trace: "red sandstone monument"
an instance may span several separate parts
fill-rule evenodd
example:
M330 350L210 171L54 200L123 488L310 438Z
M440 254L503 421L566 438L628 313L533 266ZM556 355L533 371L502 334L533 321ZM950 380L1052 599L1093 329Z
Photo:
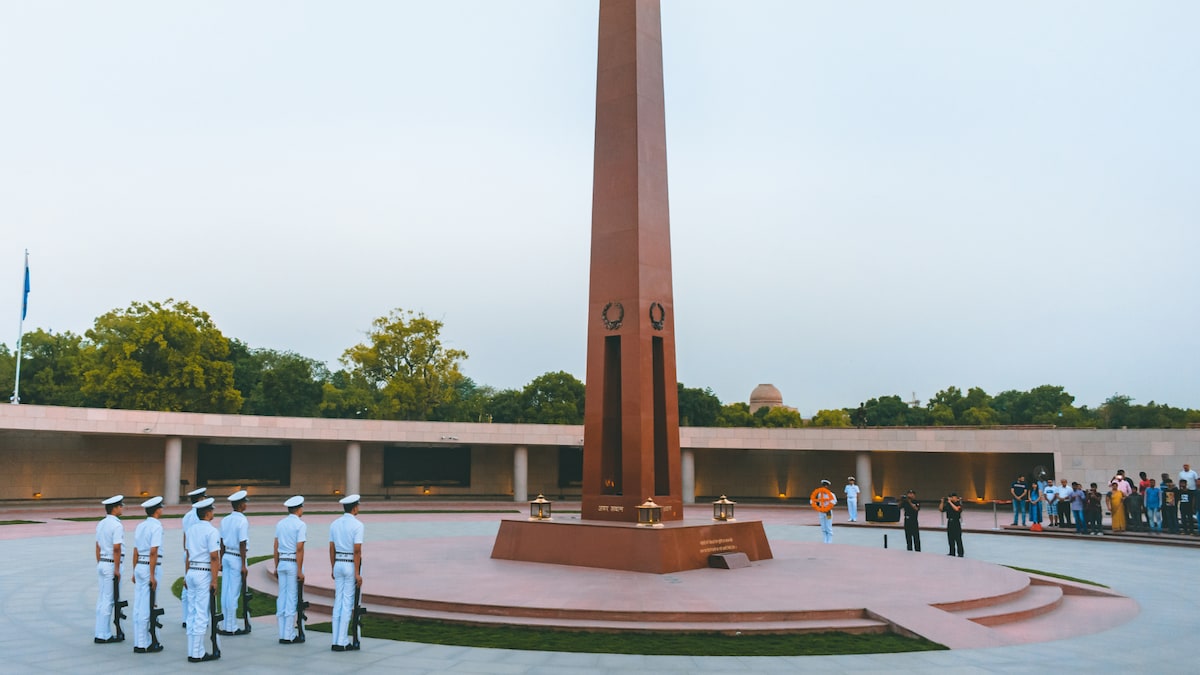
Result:
M744 552L751 561L772 557L760 522L683 522L670 244L660 9L658 0L600 0L592 232L588 323L582 522L503 522L491 557L662 573L704 567L713 553ZM652 500L662 510L659 527L639 527L639 505Z

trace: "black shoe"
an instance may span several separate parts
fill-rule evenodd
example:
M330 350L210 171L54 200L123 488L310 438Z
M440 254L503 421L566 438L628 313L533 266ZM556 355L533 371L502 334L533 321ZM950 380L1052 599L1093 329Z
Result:
M298 637L290 640L286 639L279 639L279 644L300 644L304 642L303 638Z
M346 652L346 646L342 645L331 645L331 651L336 652Z
M160 644L156 644L150 646L146 648L146 653L155 653L163 651L164 647Z
M217 629L216 632L218 635L225 636L231 636L235 634L234 632L225 630L223 629Z
M344 647L345 651L353 651L360 650L361 646L355 644L351 644Z
M134 653L142 654L147 652L147 649L143 647L134 647L133 650Z
M106 639L102 638L94 637L94 644L106 644L119 642L120 638L116 636L112 636Z
M220 654L206 654L202 657L188 657L188 663L194 663L212 661L216 660L220 658Z
M306 638L302 636L298 636L292 640L292 643L295 644L304 643L306 639Z
M251 633L250 629L238 629L231 633L231 635L245 635Z

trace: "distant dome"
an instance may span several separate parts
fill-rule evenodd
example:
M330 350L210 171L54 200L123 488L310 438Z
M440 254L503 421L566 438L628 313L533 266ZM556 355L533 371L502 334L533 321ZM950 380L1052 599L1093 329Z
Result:
M749 404L750 409L752 412L764 407L772 408L783 405L783 397L779 390L772 384L760 384L750 393Z

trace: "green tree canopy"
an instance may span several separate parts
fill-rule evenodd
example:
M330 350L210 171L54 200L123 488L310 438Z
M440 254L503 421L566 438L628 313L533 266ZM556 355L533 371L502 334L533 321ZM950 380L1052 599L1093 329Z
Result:
M583 383L565 371L546 373L536 378L526 385L521 394L522 421L526 423L545 424L582 424L584 415L585 387Z
M231 341L231 361L234 366L235 382L244 399L241 413L257 415L311 417L319 415L324 383L331 379L328 369L324 364L292 352L284 352L268 349L251 349L237 339Z
M398 309L374 321L372 330L368 334L368 342L349 348L342 357L342 363L350 369L354 379L374 390L374 395L367 407L369 416L377 419L428 420L436 409L453 401L463 376L458 367L467 357L466 351L446 348L439 337L444 323L429 318L422 314Z
M852 425L850 414L847 410L842 409L840 410L819 410L814 416L811 421L811 426L822 427L851 427Z
M147 410L235 413L242 407L242 397L234 385L233 365L229 360L229 341L217 328L208 314L183 301L169 299L164 302L135 302L127 309L111 311L97 318L93 327L85 333L89 343L85 347L82 392L90 404L106 407Z
M718 426L718 420L721 410L721 403L719 399L713 392L711 388L688 388L682 383L677 383L678 389L679 422L680 426L706 427Z
M20 396L22 403L42 405L83 406L88 405L82 393L82 374L84 367L83 338L71 332L53 333L39 328L23 335ZM5 382L13 382L15 375L12 369L13 361L6 361Z

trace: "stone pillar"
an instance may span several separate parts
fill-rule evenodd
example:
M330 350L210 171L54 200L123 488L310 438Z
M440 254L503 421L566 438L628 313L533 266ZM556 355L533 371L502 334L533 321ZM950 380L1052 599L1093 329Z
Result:
M182 439L178 437L167 437L165 445L163 499L165 505L176 505L180 503L180 489L182 454Z
M514 502L525 502L529 500L528 493L528 456L527 447L523 446L515 446L513 454L513 496Z
M858 452L856 455L856 464L855 475L856 481L860 489L860 506L865 506L873 501L875 494L873 483L871 468L871 459L870 452Z
M693 450L685 449L681 451L681 465L682 499L684 504L695 504L695 463Z
M355 441L347 442L346 451L346 464L344 494L347 495L360 493L361 458L361 444Z

